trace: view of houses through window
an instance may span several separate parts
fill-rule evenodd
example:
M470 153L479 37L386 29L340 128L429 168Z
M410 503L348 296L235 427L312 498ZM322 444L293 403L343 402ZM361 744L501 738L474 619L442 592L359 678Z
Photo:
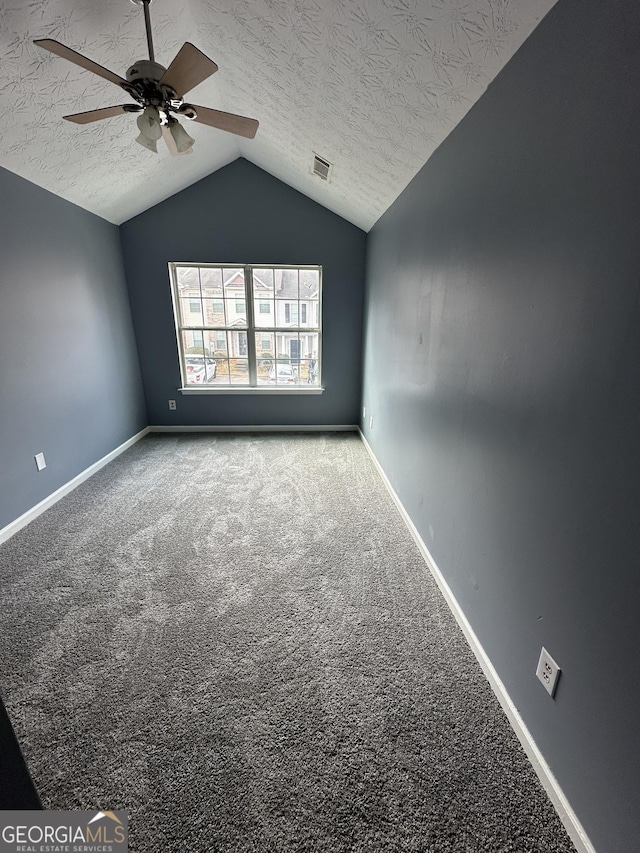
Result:
M293 267L268 267L182 264L170 265L183 386L320 386L321 329L321 268L317 266Z

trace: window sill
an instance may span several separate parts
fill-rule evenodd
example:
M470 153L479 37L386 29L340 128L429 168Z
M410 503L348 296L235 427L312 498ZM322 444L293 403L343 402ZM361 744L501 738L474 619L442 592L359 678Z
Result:
M324 387L312 386L303 386L289 387L285 386L265 387L242 387L220 386L206 386L194 387L190 386L188 387L179 387L179 392L184 395L235 395L239 394L246 395L320 395L325 391Z

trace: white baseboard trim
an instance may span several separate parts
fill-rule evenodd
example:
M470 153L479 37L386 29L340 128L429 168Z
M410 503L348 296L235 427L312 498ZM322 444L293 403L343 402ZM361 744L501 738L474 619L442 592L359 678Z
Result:
M414 540L481 667L538 777L567 832L579 853L597 853L583 827L524 722L460 606L415 526L400 500L362 431L358 429L361 439Z
M94 463L26 512L0 530L0 545L32 521L114 459L136 443L148 433L149 428L147 427Z
M360 428L356 425L239 425L223 426L201 425L152 425L147 428L152 433L177 433L184 432L227 433L234 432L238 433L289 432L358 432Z

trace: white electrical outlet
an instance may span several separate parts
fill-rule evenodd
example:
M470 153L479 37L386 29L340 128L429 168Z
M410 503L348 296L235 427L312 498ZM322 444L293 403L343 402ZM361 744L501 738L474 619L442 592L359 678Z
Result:
M366 407L363 406L362 414L363 420L366 419Z
M561 671L559 666L543 646L536 671L536 675L543 685L552 698L555 692L559 676Z
M176 401L174 400L169 400L168 403L169 409L172 410L176 410Z
M34 456L36 464L37 470L40 471L46 468L46 463L44 453L40 452Z
M372 429L373 429L374 420L372 415L371 414L369 421L369 428Z

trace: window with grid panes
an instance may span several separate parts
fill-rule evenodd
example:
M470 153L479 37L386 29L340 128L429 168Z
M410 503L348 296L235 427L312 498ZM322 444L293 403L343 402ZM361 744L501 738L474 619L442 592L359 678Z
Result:
M185 359L196 355L215 362L215 371L210 370L204 382L199 378L198 387L222 388L321 387L321 266L301 267L170 263L170 273L183 388L187 389L196 383L187 371Z

